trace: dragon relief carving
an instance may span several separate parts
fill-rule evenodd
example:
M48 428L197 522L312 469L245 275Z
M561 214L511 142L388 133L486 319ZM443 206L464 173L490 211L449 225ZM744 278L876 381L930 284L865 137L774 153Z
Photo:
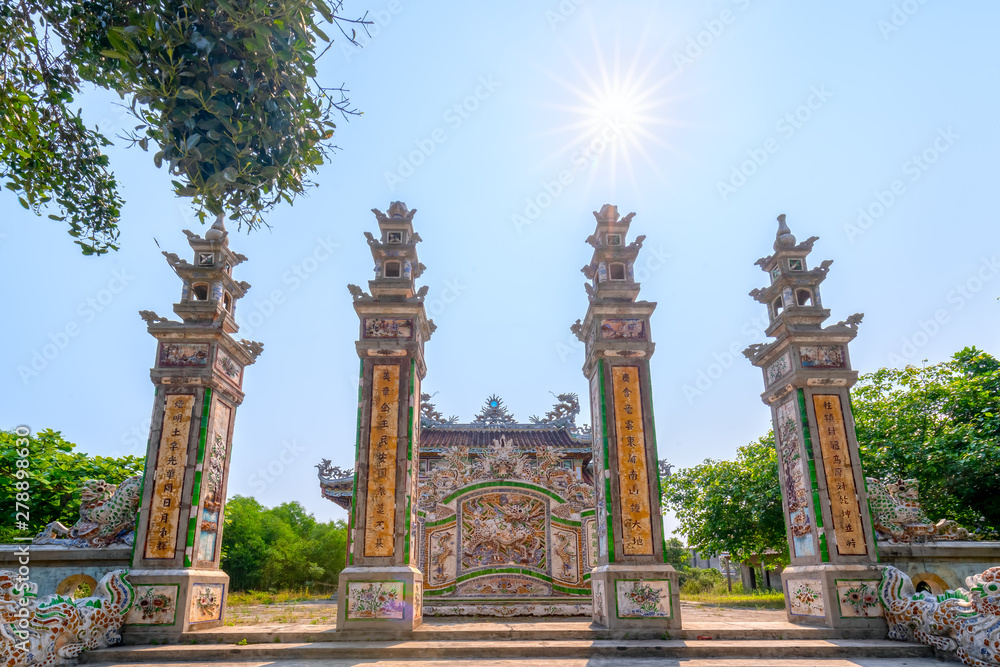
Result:
M879 588L879 596L889 627L888 638L905 641L917 641L945 652L953 652L962 663L971 667L995 667L1000 661L1000 567L994 567L965 579L966 587L936 595L925 592L916 592L911 578L895 567L885 566Z
M51 667L61 665L72 665L83 651L108 647L121 641L121 630L126 614L136 599L135 589L126 579L127 570L116 570L108 573L97 584L92 596L76 600L60 595L54 595L38 600L36 583L21 583L22 577L12 570L0 570L0 653L5 658L4 667Z
M968 530L958 525L955 521L943 519L934 524L921 507L918 499L919 488L917 479L900 480L889 483L868 477L866 483L876 536L879 540L894 543L907 543L946 540L969 540L972 536Z
M547 412L544 418L540 418L536 416L529 417L529 421L533 423L539 424L543 423L566 426L571 426L575 425L575 419L580 411L579 396L574 393L567 393L559 395L553 394L559 402L551 410Z
M58 521L50 522L32 541L36 544L58 544L67 546L101 548L116 543L131 545L134 539L136 513L140 500L142 476L132 476L116 486L104 480L84 480L81 490L81 503L78 520L70 529Z
M255 361L263 351L264 347L263 343L252 341L245 339L241 339L239 342L240 345L251 357Z

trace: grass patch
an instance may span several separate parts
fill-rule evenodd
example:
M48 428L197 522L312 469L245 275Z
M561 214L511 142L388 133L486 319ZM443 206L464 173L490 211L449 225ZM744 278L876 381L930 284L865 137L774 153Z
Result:
M776 590L756 590L745 593L741 592L730 594L724 588L722 591L714 590L697 593L681 593L681 599L691 601L723 607L762 609L784 609L785 603L783 592Z
M259 591L237 592L231 592L227 600L230 606L270 605L275 604L329 599L329 594L313 593L306 590L283 590L276 592L263 592Z

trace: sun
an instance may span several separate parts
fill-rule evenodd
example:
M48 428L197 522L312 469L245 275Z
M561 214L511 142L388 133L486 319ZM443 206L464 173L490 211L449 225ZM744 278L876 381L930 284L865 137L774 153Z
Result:
M638 40L623 47L620 34L615 34L611 45L604 44L595 27L591 24L593 52L583 59L565 48L566 54L576 72L571 78L546 71L547 76L561 88L568 100L543 105L564 113L563 120L548 134L561 134L567 137L556 153L581 155L590 163L589 178L591 184L597 176L599 166L606 164L609 184L614 187L620 176L625 176L634 184L638 160L663 179L663 174L649 151L655 147L679 154L669 140L669 128L682 125L667 115L669 107L682 96L671 93L669 85L676 73L664 74L666 46L653 55L646 46L648 31Z

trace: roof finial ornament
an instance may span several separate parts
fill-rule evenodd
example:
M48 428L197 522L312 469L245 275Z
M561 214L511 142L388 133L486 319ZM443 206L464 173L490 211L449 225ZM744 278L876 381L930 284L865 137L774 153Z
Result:
M776 236L774 247L776 251L781 247L792 247L796 245L796 240L790 229L786 223L786 214L780 214L777 218L779 224Z
M228 234L228 233L224 225L224 214L220 213L211 227L205 234L205 240L213 242L220 242L225 240Z

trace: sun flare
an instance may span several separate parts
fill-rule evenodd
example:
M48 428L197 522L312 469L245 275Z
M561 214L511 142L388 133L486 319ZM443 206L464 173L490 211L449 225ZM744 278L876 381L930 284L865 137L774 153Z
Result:
M609 48L602 44L596 29L592 26L594 54L587 60L593 65L587 66L575 54L566 52L577 74L571 79L548 72L548 76L572 98L567 102L544 105L564 113L564 120L550 133L568 136L556 155L568 153L583 157L590 163L589 178L591 184L597 176L599 165L607 163L609 183L614 187L619 177L625 176L634 183L638 158L642 158L644 165L662 178L662 173L649 151L655 147L678 153L668 140L667 127L680 125L666 116L666 108L680 96L668 96L668 85L675 74L663 75L662 59L666 46L652 56L648 54L646 34L639 40L628 45L630 53L627 58L623 56L620 35L615 35L613 47Z

